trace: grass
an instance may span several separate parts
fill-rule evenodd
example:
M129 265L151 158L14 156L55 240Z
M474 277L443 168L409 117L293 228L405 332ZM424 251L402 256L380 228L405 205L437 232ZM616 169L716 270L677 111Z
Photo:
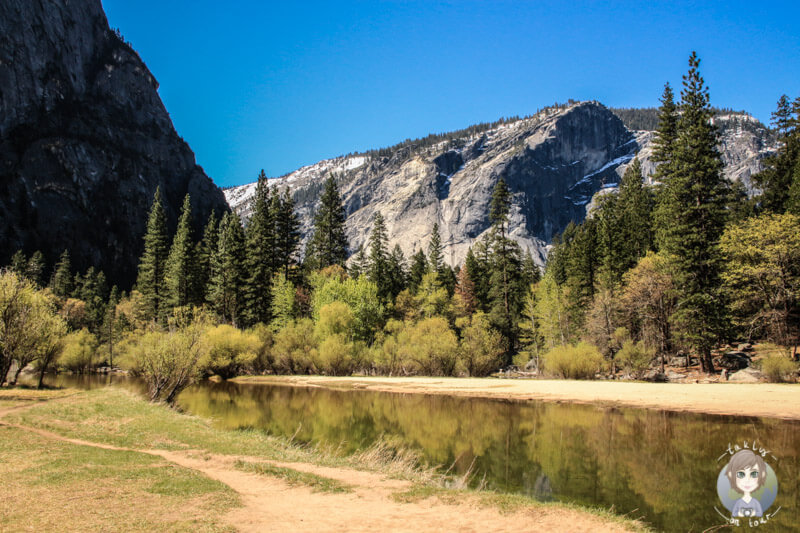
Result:
M274 466L268 463L258 463L240 460L237 460L233 465L240 470L266 476L275 477L283 480L292 486L296 486L300 485L310 487L313 492L340 493L346 493L354 491L352 486L331 478L297 470L291 468Z
M52 391L0 390L0 403L30 406L25 409L6 413L3 421L44 429L68 437L130 449L157 449L247 457L234 462L237 469L282 479L292 485L310 486L313 491L332 493L350 492L354 488L338 480L258 461L294 462L364 470L412 481L412 487L395 494L395 501L411 503L433 497L445 503L469 502L509 511L553 506L587 512L635 530L644 530L641 524L606 511L558 503L544 504L526 497L460 488L464 485L420 464L418 455L382 442L355 454L344 457L337 448L303 445L254 430L236 431L217 429L208 420L180 413L163 405L152 404L123 389L105 388L84 391ZM0 498L0 531L17 530L225 531L219 517L238 503L237 495L228 487L195 472L145 453L105 450L56 441L7 426L0 426L0 479L7 483L9 497Z
M228 487L193 471L176 466L159 458L142 453L107 450L61 442L12 427L0 426L0 475L3 485L0 501L0 531L166 531L208 532L229 531L220 519L221 515L238 504L238 496Z

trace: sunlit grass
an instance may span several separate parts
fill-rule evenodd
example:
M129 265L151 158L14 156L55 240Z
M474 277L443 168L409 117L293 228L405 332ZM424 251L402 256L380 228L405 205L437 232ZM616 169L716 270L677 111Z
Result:
M230 488L201 474L166 462L160 458L142 453L108 450L62 442L12 427L0 427L0 477L3 481L0 503L0 531L189 531L194 532L229 531L219 517L237 504L239 498Z
M341 493L352 492L353 487L334 479L285 467L280 467L272 465L268 463L260 463L238 460L233 464L237 469L248 472L278 478L293 486L301 485L310 487L315 492Z

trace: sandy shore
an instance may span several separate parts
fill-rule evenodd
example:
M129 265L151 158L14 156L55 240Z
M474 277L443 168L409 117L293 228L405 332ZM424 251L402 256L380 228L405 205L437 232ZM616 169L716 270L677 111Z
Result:
M235 381L243 383L276 383L286 385L337 388L350 388L366 390L405 393L417 393L520 400L538 400L633 407L727 415L752 416L800 420L800 384L754 384L721 383L698 384L603 381L538 380L481 378L377 377L270 376L239 377Z

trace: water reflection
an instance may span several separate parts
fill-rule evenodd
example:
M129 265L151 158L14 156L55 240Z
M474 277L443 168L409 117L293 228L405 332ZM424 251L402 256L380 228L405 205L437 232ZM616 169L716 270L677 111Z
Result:
M521 493L542 500L558 500L603 507L644 519L659 529L671 531L701 531L722 521L713 506L720 507L716 494L716 476L724 463L717 460L730 443L757 440L768 447L779 461L774 465L780 485L777 503L783 508L770 522L770 530L795 530L800 506L800 423L776 420L660 412L651 410L606 408L541 402L513 402L412 394L400 394L209 382L196 385L180 394L178 405L194 414L211 418L223 429L257 428L274 435L293 436L300 441L338 446L349 452L368 446L379 439L418 451L428 463L463 474L472 466L474 483L484 480L488 487L499 491Z

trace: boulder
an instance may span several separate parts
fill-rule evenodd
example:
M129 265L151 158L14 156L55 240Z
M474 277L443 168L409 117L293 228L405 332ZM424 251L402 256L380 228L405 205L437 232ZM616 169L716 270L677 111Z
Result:
M763 375L760 371L753 368L746 368L735 373L731 374L728 381L732 382L745 383L757 383L763 380Z

